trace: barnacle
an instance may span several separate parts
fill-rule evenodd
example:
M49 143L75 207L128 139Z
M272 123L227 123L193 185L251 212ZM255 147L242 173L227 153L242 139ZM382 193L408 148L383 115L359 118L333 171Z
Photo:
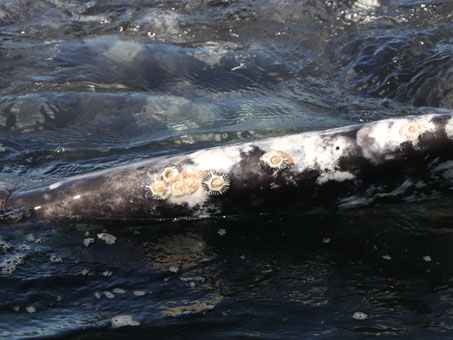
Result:
M148 182L145 186L145 197L148 199L161 200L165 200L170 194L170 188L169 188L167 183L160 179L156 178Z
M192 194L194 193L199 189L200 185L201 176L198 174L189 173L186 171L184 171L182 177L183 182L186 194Z
M260 157L260 163L263 168L267 171L274 173L272 174L277 174L282 171L291 167L293 163L293 159L286 153L282 151L269 151Z
M221 170L209 170L201 180L201 184L203 188L209 195L216 196L221 195L228 191L231 185L231 177L225 171Z
M417 140L421 133L422 134L426 129L426 127L422 124L418 122L411 122L402 126L399 131L400 136L408 140L412 141Z
M184 182L181 176L178 176L176 179L171 182L170 183L171 195L175 197L179 197L185 195L186 193Z
M160 175L164 181L169 182L173 181L174 180L178 177L179 173L179 169L175 166L169 166L171 167L166 167L161 173Z

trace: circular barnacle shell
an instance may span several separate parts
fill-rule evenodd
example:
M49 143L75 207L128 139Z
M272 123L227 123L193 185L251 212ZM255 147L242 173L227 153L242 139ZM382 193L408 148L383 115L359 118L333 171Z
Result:
M186 191L184 183L182 176L179 176L169 184L171 192L171 195L175 197L178 197L182 196L186 194Z
M260 161L261 165L265 170L273 172L275 174L291 167L293 163L293 159L285 152L281 151L269 151L260 157Z
M169 182L173 181L174 180L178 177L180 173L178 168L175 166L171 166L163 169L160 175L164 181Z
M408 140L413 141L417 140L418 138L426 129L424 125L418 122L410 122L405 124L400 128L399 132L400 136Z
M231 185L231 178L228 173L222 170L209 170L204 176L201 180L201 184L203 188L208 194L208 195L215 196L221 195L228 191Z
M171 191L166 182L160 179L156 178L146 183L145 188L145 197L148 199L161 200L165 200L169 196Z
M186 193L191 194L195 193L200 187L201 176L198 174L189 173L185 171L183 173L183 181Z

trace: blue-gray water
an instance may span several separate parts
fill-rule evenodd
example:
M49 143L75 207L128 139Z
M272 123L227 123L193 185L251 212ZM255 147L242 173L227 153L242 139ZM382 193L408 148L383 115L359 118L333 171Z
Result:
M365 0L245 1L5 0L0 2L0 179L27 189L71 176L151 157L289 133L322 129L402 115L453 111L453 1ZM453 332L453 197L445 197L438 200L414 204L387 205L336 213L253 217L129 225L46 225L29 218L0 224L0 338L111 339L368 339L372 338L451 339ZM116 319L132 324L115 329Z

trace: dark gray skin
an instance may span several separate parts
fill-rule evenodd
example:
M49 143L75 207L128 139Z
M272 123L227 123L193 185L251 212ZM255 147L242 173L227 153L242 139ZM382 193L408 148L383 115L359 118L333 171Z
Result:
M161 157L71 178L55 184L26 191L0 192L0 201L4 208L29 208L43 221L65 219L88 220L125 220L144 221L186 218L201 218L213 216L232 216L263 213L281 213L344 208L369 205L381 202L414 201L436 197L451 191L453 187L453 120L451 115L429 115L388 120L313 133L306 133L275 138L254 143L238 144L169 157ZM203 183L194 194L185 193L181 196L174 190L166 197L153 197L145 188L150 183L163 182L162 171L175 166L181 174L185 172L199 173L198 181L205 182L211 171L228 175L224 192L213 195ZM265 157L275 150L284 158L288 156L286 168L277 169L266 166Z

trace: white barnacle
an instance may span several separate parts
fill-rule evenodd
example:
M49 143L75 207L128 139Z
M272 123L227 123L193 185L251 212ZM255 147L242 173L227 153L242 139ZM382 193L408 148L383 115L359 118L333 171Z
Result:
M160 200L164 200L169 196L171 191L166 182L160 179L156 178L148 182L145 186L145 197L148 199Z
M176 179L179 175L179 169L175 166L170 166L172 167L167 167L162 171L160 175L164 181L169 182L170 182Z
M209 194L207 195L216 196L221 195L228 191L231 185L231 177L225 171L221 170L211 170L202 178L201 182L202 188Z
M175 197L179 197L185 195L186 193L186 189L184 183L184 182L181 176L178 176L174 181L170 182L170 185L171 195Z
M274 174L277 174L282 171L291 167L293 163L293 159L286 153L282 151L271 151L266 153L260 157L260 164L265 170L270 171Z
M192 194L199 190L200 185L201 177L200 173L193 174L186 171L184 171L183 174L183 180L185 192L188 194Z

